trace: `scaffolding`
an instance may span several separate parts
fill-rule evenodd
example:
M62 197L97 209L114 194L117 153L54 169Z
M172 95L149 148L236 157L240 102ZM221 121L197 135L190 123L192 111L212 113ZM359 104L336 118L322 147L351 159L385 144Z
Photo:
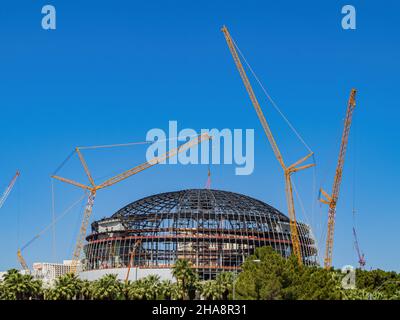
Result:
M92 232L87 238L88 242L85 247L85 270L92 270L114 268L127 268L130 262L130 253L139 240L131 266L141 268L171 268L177 259L182 258L190 260L201 279L213 279L217 273L224 271L239 271L246 257L254 253L257 247L270 246L286 258L292 253L289 218L274 208L258 200L240 194L218 190L202 189L192 189L153 195L129 204L110 217L92 223ZM317 250L309 225L298 223L303 262L308 265L315 265Z

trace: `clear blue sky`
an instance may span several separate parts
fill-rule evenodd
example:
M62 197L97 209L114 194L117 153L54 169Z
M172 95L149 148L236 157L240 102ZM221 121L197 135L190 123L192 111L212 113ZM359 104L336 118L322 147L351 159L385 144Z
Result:
M12 194L0 212L0 270L18 266L15 251L51 221L50 175L75 146L142 141L150 128L167 128L169 120L177 120L180 128L254 128L256 139L255 172L250 176L235 176L233 165L213 166L213 188L235 191L260 199L286 212L282 174L244 89L219 27L225 24L272 96L315 152L317 161L317 185L331 190L346 104L350 88L357 87L358 95L337 215L334 255L334 265L357 264L351 230L353 225L352 210L355 198L357 232L369 267L400 271L398 187L400 153L398 148L399 126L400 23L398 17L400 6L397 1L349 1L357 8L357 31L341 30L341 8L348 1L290 1L283 3L272 1L172 1L70 1L2 1L0 8L0 186L2 191L18 167L23 172ZM204 186L207 176L207 166L159 166L141 173L114 187L98 193L93 219L110 215L125 204L154 193ZM136 146L125 150L87 152L88 160L98 179L144 161L145 146ZM313 175L311 169L295 176L307 213L306 217L297 205L299 220L311 222L319 242L326 220L327 208L316 205L313 212ZM287 162L293 162L307 153L276 112L263 99L263 107ZM78 206L56 226L56 258L60 260L70 258L79 226L82 206ZM51 231L27 248L25 255L28 262L53 260ZM56 183L55 201L58 214L80 195L78 190ZM57 8L57 31L41 30L41 6L52 3ZM77 165L72 161L62 174L84 181Z

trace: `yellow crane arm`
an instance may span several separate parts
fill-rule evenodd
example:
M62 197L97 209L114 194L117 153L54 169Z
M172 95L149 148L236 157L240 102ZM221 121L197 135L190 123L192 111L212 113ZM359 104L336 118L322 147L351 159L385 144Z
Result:
M93 188L89 186L83 184L69 179L54 175L50 177L66 183L71 184L80 188L87 190L92 190Z
M20 249L18 249L17 253L17 257L19 262L23 268L25 270L29 270L29 268L24 258L23 257Z
M297 227L296 217L294 205L292 184L291 179L291 174L298 171L314 166L314 164L305 165L300 167L295 167L302 163L310 157L311 157L313 153L311 153L296 162L290 166L286 167L283 158L264 115L247 76L235 47L235 44L228 30L224 25L221 30L223 33L232 56L248 94L253 105L274 153L284 172L286 197L290 221L291 238L293 250L294 253L297 258L300 265L302 264L302 256L300 242Z
M283 168L286 168L280 151L273 136L262 110L256 97L253 90L242 64L234 45L233 41L227 28L223 25L222 30L230 51L243 82L250 98L255 109L259 119L270 143L274 153L279 162Z
M94 179L93 179L88 167L88 166L82 154L79 149L80 148L76 148L76 151L83 167L86 174L92 186L94 187L95 185Z
M191 140L177 148L171 150L142 164L124 172L109 179L104 182L96 187L99 189L113 185L121 181L126 179L135 174L151 167L164 161L165 160L191 148L191 147L211 138L207 133L203 133L205 134L200 135L196 138Z
M107 180L101 184L90 187L81 184L61 177L53 177L60 180L77 186L86 189L90 190L88 200L85 208L84 215L77 240L73 255L71 271L74 273L76 272L84 242L90 218L92 211L97 190L111 186L130 177L131 176L162 162L163 161L200 143L211 138L207 133L205 133L185 143L177 148L173 149L158 157L156 157L145 163L135 167ZM84 164L85 163L82 156L80 157L83 164L86 172L87 168ZM90 178L91 176L89 172L87 174Z
M334 238L335 217L336 211L336 206L339 194L342 177L344 163L348 142L349 135L352 119L353 112L356 104L355 101L356 94L356 90L352 89L349 97L344 125L336 170L332 191L332 195L330 197L325 191L321 190L321 192L325 197L327 199L321 199L321 202L329 204L328 219L328 225L324 265L325 268L330 268L332 265L332 261Z

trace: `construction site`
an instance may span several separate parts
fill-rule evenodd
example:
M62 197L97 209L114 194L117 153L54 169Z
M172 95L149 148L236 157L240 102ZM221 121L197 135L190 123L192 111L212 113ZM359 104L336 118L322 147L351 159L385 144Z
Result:
M177 259L187 259L202 280L214 279L220 273L225 271L240 273L243 262L260 247L269 246L285 258L294 255L300 265L318 266L322 264L327 269L332 267L336 212L353 114L356 103L356 90L352 88L347 101L340 110L345 114L341 139L338 143L339 152L336 169L331 170L333 185L330 192L320 189L320 201L327 206L327 228L324 253L320 253L311 226L298 220L292 181L292 174L315 166L314 154L283 114L282 116L308 151L297 161L291 164L286 163L273 133L248 77L249 71L271 102L265 109L275 105L245 59L225 25L221 31L250 100L242 103L247 106L251 103L266 136L256 137L268 143L280 166L285 188L280 190L285 196L287 206L280 211L266 203L243 194L211 188L211 173L208 169L208 180L204 188L173 191L167 190L163 193L150 195L141 199L136 199L102 220L91 221L92 214L96 207L95 200L99 192L152 167L197 145L210 142L213 137L206 134L202 134L153 159L98 183L94 179L83 152L85 148L77 147L67 160L74 156L78 159L86 175L87 181L80 182L58 175L58 169L52 177L54 181L67 184L82 190L87 200L73 252L63 264L35 263L32 269L23 256L33 242L37 241L67 213L69 209L17 250L16 255L23 271L41 279L47 278L52 281L61 275L72 272L78 274L82 279L95 280L106 274L117 274L120 280L136 280L155 273L163 279L173 279L171 270ZM18 170L0 199L0 208L4 204L20 176ZM356 231L353 227L354 242L360 268L366 265L365 258L359 247ZM235 90L241 90L239 81ZM258 125L256 117L253 124Z
M185 190L154 195L134 202L124 207L107 219L97 221L92 224L92 233L88 235L85 250L84 276L93 273L93 271L115 268L127 268L131 265L139 270L144 269L146 273L155 274L163 273L162 269L171 269L177 259L186 259L190 261L202 280L214 279L217 274L224 271L238 272L246 257L252 254L257 247L270 246L286 258L291 255L291 245L289 219L276 209L262 202L243 195L213 189L198 189L196 190ZM303 262L307 264L316 264L316 247L308 226L298 223Z

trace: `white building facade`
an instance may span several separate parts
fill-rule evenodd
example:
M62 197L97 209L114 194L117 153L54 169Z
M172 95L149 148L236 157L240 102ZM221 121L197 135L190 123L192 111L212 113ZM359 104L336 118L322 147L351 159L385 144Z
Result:
M52 283L57 278L62 275L72 272L72 260L64 260L62 264L60 263L37 262L33 264L32 274L34 278L43 280L45 282Z

